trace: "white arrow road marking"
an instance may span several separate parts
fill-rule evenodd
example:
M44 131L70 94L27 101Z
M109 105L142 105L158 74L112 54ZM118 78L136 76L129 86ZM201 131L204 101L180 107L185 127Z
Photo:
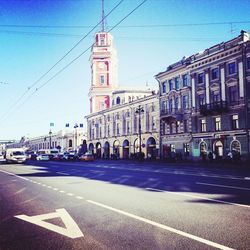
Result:
M20 219L31 223L42 227L52 231L63 235L73 239L75 238L82 237L84 236L77 224L75 222L65 209L61 208L63 209L56 209L56 212L45 214L35 216L31 216L23 215L13 216ZM57 218L60 217L63 222L65 226L65 228L43 221L50 219Z

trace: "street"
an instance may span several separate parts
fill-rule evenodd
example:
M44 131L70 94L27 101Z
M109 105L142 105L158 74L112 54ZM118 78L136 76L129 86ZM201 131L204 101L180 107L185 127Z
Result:
M32 249L137 249L249 249L250 243L250 171L238 171L232 168L228 169L215 166L193 166L186 164L179 164L144 162L114 161L100 161L90 162L43 162L31 161L26 164L0 164L0 249L6 250L15 249L21 250Z

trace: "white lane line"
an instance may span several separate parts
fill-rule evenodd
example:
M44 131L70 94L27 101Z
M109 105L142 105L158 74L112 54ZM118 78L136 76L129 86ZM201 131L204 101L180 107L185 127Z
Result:
M29 181L27 180L30 180L24 177L20 176L19 176L13 173L2 170L0 170L0 172L6 173L6 174L17 177L21 179Z
M115 212L132 218L143 222L151 225L177 234L193 240L197 241L216 248L224 250L231 250L234 248L230 248L220 244L207 240L202 238L185 232L168 226L164 225L148 219L141 217L131 213L126 212L122 210L111 207L101 203L90 200L85 200L88 202L95 205Z
M247 180L250 180L250 177L246 177L243 179Z
M75 195L71 193L67 193L68 196L73 196Z
M61 193L65 193L65 191L63 190L58 191Z
M70 174L62 172L55 172L58 174L64 175L68 175L69 177Z
M221 185L217 184L205 183L200 182L196 182L196 184L201 185L211 186L220 187L229 188L233 189L246 190L250 190L250 188L246 188L234 186Z
M163 192L175 195L177 195L189 197L197 199L209 200L210 201L221 203L232 205L238 206L241 207L250 208L250 206L248 205L241 204L237 203L233 203L225 201L223 201L215 199L208 198L200 196L193 195L180 193L176 192L174 192L163 190L152 188L145 188L146 190L153 191Z
M76 196L76 198L81 200L82 199L84 198L80 196Z
M58 188L53 188L54 191L58 191Z

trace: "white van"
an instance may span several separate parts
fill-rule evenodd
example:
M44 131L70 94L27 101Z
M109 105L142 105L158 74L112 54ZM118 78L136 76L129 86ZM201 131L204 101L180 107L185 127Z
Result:
M24 163L25 162L27 158L25 154L25 150L22 148L10 148L6 150L6 162L20 163Z

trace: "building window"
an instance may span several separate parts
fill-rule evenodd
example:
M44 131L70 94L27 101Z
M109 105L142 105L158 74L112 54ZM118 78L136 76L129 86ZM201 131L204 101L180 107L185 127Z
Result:
M246 65L247 69L250 69L250 57L247 57L246 61Z
M229 87L229 99L230 103L232 103L238 101L238 94L237 87L235 86L231 86L233 87Z
M110 126L108 124L107 129L107 135L109 138L110 134Z
M180 84L179 77L176 77L175 80L175 88L177 91L180 87Z
M100 83L102 86L105 82L105 78L104 75L100 75Z
M130 132L130 123L131 122L127 121L127 134L131 133Z
M118 122L117 124L117 135L121 134L120 133L119 128L120 127Z
M218 92L216 93L215 91L212 95L212 99L213 103L218 103L220 100L220 96Z
M154 115L152 118L152 130L156 130L156 117Z
M202 119L200 120L201 122L201 132L206 132L206 119Z
M162 85L162 93L166 93L166 82L163 82Z
M177 96L175 99L175 111L177 111L179 107L179 98Z
M219 69L218 68L214 68L213 70L212 68L211 75L211 79L214 80L219 78Z
M232 129L239 129L239 117L237 113L236 115L232 115Z
M172 79L168 81L169 83L169 89L170 91L174 89L173 79L172 81Z
M100 110L104 110L105 108L105 102L101 101L99 104L99 108Z
M202 73L198 74L198 83L201 84L199 83L204 83L204 75L205 74Z
M182 102L183 106L183 109L187 109L188 107L188 95L186 95L182 97L183 103Z
M198 97L199 104L200 106L205 104L205 98L204 94L200 95Z
M180 131L180 121L176 121L176 125L175 123L176 127L176 133L179 133Z
M214 121L215 121L215 131L220 131L221 129L221 118L220 117L216 117Z
M236 72L236 66L235 62L231 62L233 63L229 63L228 66L228 73L229 75L237 73Z
M116 104L120 104L120 97L117 97L116 100Z
M171 113L173 110L173 100L171 98L169 101L169 112Z
M173 122L171 123L170 124L170 134L173 134L174 132L175 127L175 123Z
M186 74L182 76L183 86L183 87L188 86L188 75Z

